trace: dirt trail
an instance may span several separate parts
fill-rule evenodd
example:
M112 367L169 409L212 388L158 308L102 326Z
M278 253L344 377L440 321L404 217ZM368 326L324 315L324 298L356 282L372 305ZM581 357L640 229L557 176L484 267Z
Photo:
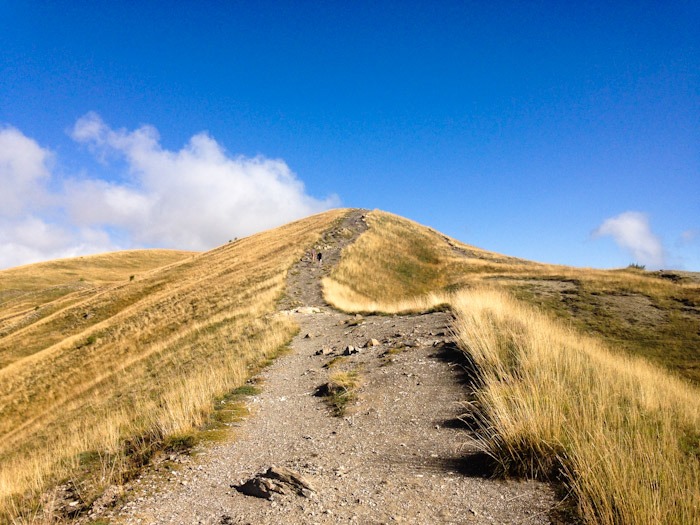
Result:
M208 446L191 457L182 458L180 468L170 472L167 478L152 472L133 482L126 504L109 514L110 523L146 524L175 523L183 524L374 523L547 523L556 499L550 486L535 482L490 480L481 475L479 456L468 444L468 434L455 423L466 394L457 353L450 349L448 312L416 316L371 316L363 319L335 312L322 302L319 280L339 257L340 250L365 229L360 212L354 213L321 240L324 262L322 267L306 256L290 273L284 308L318 307L319 313L291 313L302 329L292 344L293 352L280 358L261 374L262 393L250 400L253 415L234 430L234 438L229 443ZM307 497L291 493L276 495L270 500L244 495L232 487L273 466L287 467L305 477L315 490ZM334 416L324 400L313 394L337 370L356 371L361 381L357 399L343 417ZM372 337L381 343L340 358L348 345L359 347ZM316 354L324 348L331 354Z

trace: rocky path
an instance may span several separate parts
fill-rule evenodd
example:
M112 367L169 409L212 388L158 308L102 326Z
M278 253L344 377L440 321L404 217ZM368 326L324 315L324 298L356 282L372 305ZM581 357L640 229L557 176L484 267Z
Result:
M230 442L210 446L187 458L164 479L150 472L135 482L125 505L108 515L111 523L144 524L197 524L357 523L361 524L398 523L424 524L445 523L547 523L556 499L550 487L538 482L489 480L481 474L479 457L468 443L468 434L455 423L466 395L457 353L450 349L448 312L416 316L349 316L333 311L322 301L319 280L339 255L340 249L365 228L358 212L325 236L318 247L325 254L323 267L306 257L290 273L285 307L302 329L292 343L292 352L279 359L261 374L262 393L250 399L252 415L236 429ZM273 485L284 490L267 499L243 494L234 488L272 466L284 468L303 478L308 488L297 490L286 484ZM360 384L357 397L342 416L335 415L323 398L314 395L339 370L355 374ZM369 339L377 339L377 345L362 348Z

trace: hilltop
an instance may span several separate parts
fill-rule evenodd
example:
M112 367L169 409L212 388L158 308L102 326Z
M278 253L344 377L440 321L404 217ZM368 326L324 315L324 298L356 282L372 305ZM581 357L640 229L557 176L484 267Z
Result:
M548 479L551 470L571 468L552 459L558 452L540 449L536 442L505 458L476 423L448 429L444 422L486 418L491 426L497 417L485 409L467 418L464 406L485 404L483 381L491 364L474 361L474 332L458 332L453 315L465 320L457 296L485 290L491 306L500 301L487 294L499 291L546 315L549 323L565 323L581 337L607 344L614 356L643 356L667 370L674 390L700 382L700 287L695 273L626 270L602 271L541 264L498 254L464 244L404 218L377 211L335 210L230 243L206 253L154 251L127 252L31 265L0 272L0 513L38 519L97 516L97 506L118 522L153 512L151 521L185 520L181 501L191 497L187 512L206 512L200 504L213 505L208 520L236 523L235 519L271 522L298 507L296 499L284 496L274 508L227 493L229 469L249 475L274 462L293 468L324 484L296 518L332 523L337 515L370 520L398 518L425 523L468 518L472 521L525 520L526 510L538 508L536 520L563 519L562 506L599 518L600 511L587 509L586 491L560 505L548 485L479 483L480 499L470 499L481 476L524 473L519 462L538 449L528 472ZM202 470L199 481L169 487L163 475L179 464ZM146 479L157 495L139 507L130 500L132 479ZM698 421L687 415L681 454L697 454ZM335 409L307 394L324 383L342 394ZM211 439L224 440L222 445L200 445L204 464L179 452ZM249 382L291 343L292 350L264 372L259 387ZM337 436L335 456L320 453L330 435ZM456 491L450 500L433 481L436 475ZM109 511L117 493L128 502L120 512ZM394 490L363 491L367 484L383 483ZM391 465L391 477L372 467L378 461ZM458 378L449 371L455 366L477 374ZM397 396L408 401L399 412L390 409ZM199 484L221 486L222 491L199 492ZM323 252L323 265L309 259L313 250ZM329 497L346 489L365 496ZM347 350L365 345L370 338L378 343L358 352ZM145 478L139 477L148 464L158 466ZM478 448L464 447L471 439L484 440ZM347 477L336 469L351 467L357 473ZM417 493L425 507L408 504ZM405 488L395 485L408 475L412 481ZM458 343L466 353L466 363L455 350ZM240 454L239 441L255 458ZM511 497L519 506L496 504ZM384 451L373 460L371 445ZM496 462L485 461L479 450L486 451ZM356 446L369 438L369 450ZM345 420L332 416L347 409ZM409 450L412 460L400 467ZM340 463L336 455L354 457ZM60 492L45 492L60 483ZM59 494L51 504L46 494ZM161 463L170 456L176 465ZM246 406L255 407L249 419ZM228 429L240 426L242 435Z

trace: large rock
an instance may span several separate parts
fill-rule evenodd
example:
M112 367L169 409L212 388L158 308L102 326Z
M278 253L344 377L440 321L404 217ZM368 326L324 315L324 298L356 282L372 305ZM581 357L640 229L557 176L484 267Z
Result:
M316 491L309 481L299 474L285 467L281 467L271 466L267 471L256 476L240 485L234 487L238 491L246 495L267 499L271 499L274 494L286 494L291 491L300 496L309 497Z
M348 356L357 353L359 353L359 349L351 345L347 345L343 353L343 355Z
M266 499L271 499L275 493L281 494L285 494L284 486L280 483L260 476L257 476L234 488L238 491L246 495Z

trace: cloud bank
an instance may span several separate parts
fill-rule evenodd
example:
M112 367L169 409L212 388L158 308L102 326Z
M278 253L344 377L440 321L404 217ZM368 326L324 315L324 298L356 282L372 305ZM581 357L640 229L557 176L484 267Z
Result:
M179 152L162 148L157 130L149 125L132 131L110 129L95 112L78 119L71 133L73 140L87 147L113 176L106 178L83 176L59 180L53 171L54 155L15 128L0 129L0 259L0 268L42 260L110 250L140 247L158 247L200 250L212 248L234 237L243 236L336 206L339 200L335 196L320 200L307 195L303 184L283 161L260 156L252 158L229 155L220 144L206 133L195 134Z
M642 264L654 268L662 268L665 264L666 256L661 241L651 230L647 214L633 211L629 211L607 219L593 232L593 237L611 236L618 246L630 253L636 263Z

